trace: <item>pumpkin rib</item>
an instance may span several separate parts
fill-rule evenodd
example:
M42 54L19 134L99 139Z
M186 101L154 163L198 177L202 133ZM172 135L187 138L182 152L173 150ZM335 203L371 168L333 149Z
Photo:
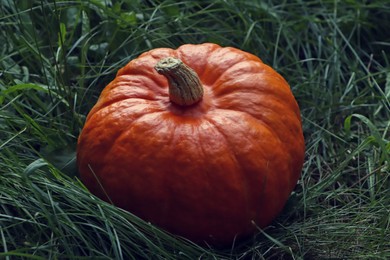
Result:
M282 93L280 88L270 89L268 86L274 82L269 79L261 73L253 72L255 73L246 73L243 78L247 79L249 76L250 80L244 80L236 79L238 80L231 79L227 79L225 82L215 83L215 87L213 89L213 93L216 97L221 98L233 94L240 95L240 93L245 94L250 94L255 96L259 96L268 95L269 100L275 98L284 100L284 104L288 100L293 99L290 89L284 88ZM255 76L259 77L261 75L260 79L252 80ZM296 111L296 105L292 108ZM228 88L232 86L233 84L234 88ZM261 83L258 82L261 81Z
M253 62L256 64L265 64L259 58L255 56L237 49L233 50L234 49L228 48L220 48L215 50L208 55L207 63L205 65L205 71L208 75L212 76L212 82L206 82L207 85L214 85L217 80L228 70L232 67L236 66L238 64L248 62Z
M272 99L270 98L265 98L260 101L256 102L251 102L244 105L240 102L234 103L230 102L234 102L238 99L233 97L227 106L228 98L222 98L216 103L217 109L221 109L235 111L240 111L249 115L250 115L258 120L262 120L265 118L269 118L270 114L274 114L276 118L277 117L281 117L274 111L286 111L283 117L288 118L290 123L297 120L300 121L300 116L299 118L295 112L284 102L280 99L273 99L271 104L267 101ZM225 106L218 106L220 101ZM280 106L271 106L274 104L278 104Z
M230 62L231 61L233 62L239 60L255 61L258 62L263 63L263 61L258 57L254 55L232 47L221 47L217 49L216 49L211 53L209 54L208 59L209 60L216 61L220 63L221 67L229 67L228 63L226 61Z
M197 143L199 142L193 141L187 149L178 151L185 154L189 151L193 151L190 153L195 155L193 156L199 159L192 163L198 164L202 164L202 158L207 158L202 146ZM199 188L203 190L209 194L210 190L212 190L212 185L210 185L212 177L208 171L202 171L198 173L204 178L199 179L202 183ZM173 138L171 143L170 143L172 147L176 146L180 146L181 142L180 139L183 135L183 128L190 124L183 123L174 128ZM202 199L199 203L203 202L205 208L211 208L210 203L212 202L211 200L206 202ZM199 140L200 138L199 133L195 132L190 137ZM197 215L201 213L194 209L193 213ZM192 130L197 131L197 127ZM193 188L189 187L192 192ZM202 193L200 196L205 197ZM197 183L190 186L197 185ZM169 185L165 186L169 188ZM171 207L175 207L173 204ZM192 195L190 191L190 196ZM180 178L178 181L180 182Z
M229 141L228 137L226 135L214 121L209 117L208 116L205 120L214 126L215 130L222 136L228 149L227 150L231 155L231 157L239 169L239 173L238 171L237 175L242 176L244 171L241 164L238 159L236 155L230 151L234 151L233 146ZM249 191L248 187L250 187L245 179L246 178L240 177L241 183L242 181L241 186L243 187L243 191L245 191L245 195L244 195L246 202L250 201ZM247 203L247 212L250 212L248 205L251 203ZM203 142L200 143L203 144Z
M236 67L242 66L242 64L246 64L252 62L250 61L240 60L242 61L237 61L237 63L235 63L227 69L220 72L216 71L213 71L213 69L207 70L207 68L204 70L208 72L207 73L215 75L215 77L213 77L213 81L207 82L206 81L206 85L213 86L219 86L218 82L221 78L225 78L228 74L230 76L231 72L230 74L229 71L240 70ZM240 77L244 77L244 75L252 73L248 71L244 71L242 72L239 71L236 73L240 75ZM253 74L260 73L262 72L255 71L252 72ZM260 63L256 62L252 61L253 64L258 64Z
M177 50L168 48L156 48L158 49L153 49L140 55L139 58L146 58L150 59L150 65L152 69L153 67L160 59L171 56L173 57L177 57Z
M152 98L153 92L149 91L146 93L131 93L130 91L125 93L124 95L124 92L120 87L117 88L120 88L108 96L105 97L104 102L100 103L101 108L107 107L120 102L130 99L136 100L136 99L140 100L151 101L157 101L160 99L155 96L155 94ZM132 89L133 90L138 87L134 86L128 86L129 90L131 87ZM119 95L115 96L115 92L118 91ZM140 90L142 90L141 87Z
M159 75L153 68L155 64L159 60L155 59L151 59L147 56L142 57L138 58L139 60L143 60L143 69L138 68L138 62L134 62L134 60L130 62L118 71L117 75L113 82L121 82L125 84L129 84L129 82L141 86L139 87L147 88L158 93L165 97L166 93L167 85L167 80ZM106 91L106 87L103 91L104 92ZM109 88L107 92L111 91Z
M274 101L288 109L292 111L294 115L294 117L298 117L295 109L296 105L291 102L286 102L286 99L281 98L279 95L272 93L268 92L261 92L261 99L259 93L260 92L252 91L247 91L243 92L240 90L233 90L228 93L223 93L225 94L216 97L217 99L216 106L220 108L225 107L225 108L230 107L230 109L235 110L237 109L231 108L232 104L237 105L242 105L240 106L236 106L242 108L249 107L247 103L240 102L239 100L244 99L248 102L251 102L252 104L256 104L256 106L263 106L263 102L268 100L273 102ZM254 94L259 97L257 99L253 99Z
M127 157L123 156L127 152L123 152L121 156L114 156L120 151L125 151L127 146L132 146L132 150L134 150L136 154L133 154L133 157L138 161L142 161L144 157L148 157L149 150L140 145L139 151L133 144L134 141L138 146L142 140L141 138L140 140L132 139L132 142L122 141L129 139L125 136L133 135L135 131L139 131L140 128L144 129L146 125L152 125L156 127L149 127L149 132L143 132L144 135L145 133L144 140L150 139L148 136L159 136L159 133L163 128L159 126L166 125L163 120L152 120L156 118L160 118L160 116L156 115L158 113L153 113L153 117L152 114L145 114L143 117L140 117L133 121L132 124L122 131L122 134L116 138L111 149L106 152L107 156L103 159L106 165L116 165L118 162L126 164ZM152 143L155 145L154 150L160 150L157 146L162 144L165 146L167 142L171 142L173 135L171 131L164 131L171 133L169 136L165 135L163 140L158 143ZM124 182L128 181L126 174L121 174L117 177L123 177ZM127 167L121 167L120 170L123 171ZM146 189L150 189L150 187L144 186L142 187ZM127 165L128 168L132 169L132 165ZM142 178L146 178L147 176L141 174ZM114 187L108 187L111 190L116 188ZM144 116L148 116L153 118L145 118ZM160 177L164 177L164 175L159 174ZM109 172L107 171L103 169L103 172ZM120 205L122 206L126 208L126 205ZM168 136L171 139L167 139ZM123 158L119 160L118 158Z
M204 66L204 63L207 63L208 58L211 54L213 52L220 47L219 45L211 43L204 43L199 45L189 44L183 45L178 48L175 50L178 58L182 60L185 64L195 70L201 80L204 76L205 71L206 73L206 66ZM199 59L199 55L192 50L193 46L198 46L197 51L201 52L203 54L201 59Z
M143 75L149 77L160 83L165 81L165 78L160 77L158 73L153 69L154 65L162 58L170 56L175 56L175 51L171 49L165 48L159 48L157 49L151 50L142 54L137 58L131 61L122 68L118 70L117 76L116 77L124 75Z
M265 121L262 119L256 117L250 113L248 113L244 111L231 110L227 109L217 108L218 112L224 111L228 111L226 112L229 113L233 111L239 113L240 113L253 119L254 120L255 120L264 127L278 140L281 145L285 146L286 144L280 137L279 135L274 133L275 132L271 130L275 129L271 126L270 127L270 123ZM233 119L232 121L234 122Z
M241 78L246 78L246 76L249 76L255 74L261 74L263 75L266 70L266 65L257 61L249 60L239 60L233 65L228 68L216 79L215 84L218 85L218 81L222 78L234 79L236 78L240 79Z
M131 142L123 142L123 140L127 140L125 137L132 133L134 130L139 131L140 128L144 129L143 134L147 135L155 139L163 134L159 134L162 128L160 126L165 122L162 120L151 120L157 118L161 117L155 113L152 114L146 114L143 116L138 118L132 122L131 127L130 125L122 131L122 135L117 137L114 143L116 145L112 145L112 149L125 149L124 147L129 146L127 145L133 146L133 143L140 145L140 140L136 139L131 139L130 138ZM134 156L140 160L143 159L139 156L145 156L145 152L149 150L141 148L141 150L136 150L135 149L135 154L131 155ZM170 133L169 136L171 140L174 133L170 130L175 128L171 128L164 124L169 130L165 130L165 133ZM167 135L164 135L164 139L160 139L163 144L172 143L167 138ZM112 154L113 150L109 150L111 151L107 151L107 155ZM158 145L154 148L158 150ZM150 118L145 118L147 116ZM134 146L132 149L134 150Z
M104 117L112 116L112 114L120 112L123 114L123 111L117 111L118 109L123 110L133 109L132 113L126 115L135 115L134 110L135 109L142 106L146 108L139 110L135 110L138 113L144 113L148 111L157 112L164 112L165 107L160 104L157 100L149 100L141 98L128 98L109 103L109 102L106 103L104 99L101 99L90 112L87 117L87 121L92 120L91 117L98 113L107 113ZM104 120L104 122L106 121L108 120Z
M228 52L234 52L238 53L246 60L259 62L264 64L264 63L261 58L251 53L247 52L244 51L233 47L224 47L220 49L224 49Z
M237 147L228 141L228 140L232 138L226 134L224 129L224 124L216 122L212 117L207 117L208 121L211 122L218 131L225 139L228 144L229 150L232 151L236 151ZM249 195L252 191L247 187L251 187L250 186L247 180L244 185L247 189L245 189L246 193L247 203L253 205L252 199L251 199ZM243 167L244 163L243 164L242 159L237 158L237 155L233 153L235 159L241 170L241 174L246 172ZM267 129L268 133L275 137L275 138L280 141L278 142L281 143L279 137L274 135L271 128L270 130L267 125L261 124L263 128ZM260 182L261 182L260 186L263 186L263 184L266 180L267 179L267 175L265 174ZM227 116L224 116L225 119L227 119L232 122L238 122L232 118L231 118ZM259 121L257 119L253 118L251 118L255 121ZM262 158L261 154L258 154L259 158ZM251 117L251 115L245 114L246 116ZM231 114L231 111L228 111L228 114ZM241 116L237 115L238 118L241 118ZM235 111L237 114L241 112ZM218 111L219 115L221 111ZM242 175L245 176L245 174ZM264 149L263 152L264 154ZM264 192L263 190L262 193Z
M96 121L101 123L97 125L91 125L87 123L84 128L85 128L85 132L89 131L88 135L93 135L93 133L102 129L111 129L112 127L111 122L115 122L118 117L113 115L114 113L118 113L118 110L119 109L111 108L109 105L98 110L94 113L89 115L88 121L91 122ZM124 133L121 131L127 131L130 125L134 123L138 119L147 115L150 115L151 111L149 109L148 114L144 114L144 110L141 110L136 113L132 113L132 117L130 121L128 116L127 121L122 121L121 123L122 127L120 129L117 125L116 128L122 130L114 132L119 134L115 136L111 136L110 142L114 144L119 137ZM128 107L127 105L126 109L131 109L134 111L134 107ZM163 113L160 109L159 111L155 111L152 113ZM119 106L117 102L111 105ZM100 121L99 118L104 118L104 121ZM109 154L109 151L106 151L106 154ZM119 110L119 111L123 111L123 108ZM112 110L107 112L104 110ZM108 138L107 134L104 136ZM94 144L93 142L88 145ZM124 100L127 101L129 100ZM126 105L128 104L123 104Z
M256 93L256 91L247 91L243 92L239 90L235 91L234 90L227 93L223 93L225 95L217 96L216 107L234 110L244 111L257 117L256 113L257 114L264 115L263 110L264 109L271 111L276 114L280 111L286 111L283 115L286 117L291 118L291 120L296 120L301 121L301 118L298 105L293 98L292 93L286 93L286 96L281 96L276 93L268 92L264 92ZM239 102L243 99L247 101L247 102L251 102L251 106L247 103ZM258 99L253 99L253 96L258 96Z
M255 190L260 188L258 187L267 187L263 190L261 190L261 194L258 194L259 197L269 197L270 190L267 186L266 182L270 183L272 181L274 184L270 187L275 187L275 181L274 172L270 172L266 173L267 171L262 173L262 179L256 187L253 186L251 182L247 182L249 187L247 191L253 195ZM283 142L276 136L276 138L270 138L275 141L271 142L277 145L272 145L274 151L278 150L280 154L282 154L284 158L283 162L284 168L291 169L287 166L291 164L291 159L292 159L288 150L284 149L285 143ZM268 225L271 220L279 213L283 204L279 204L275 207L280 209L278 211L274 211L274 206L271 207L275 215L271 218L267 219L266 217L264 220L262 214L266 212L261 211L257 211L256 215L257 217L257 222L255 218L255 222L261 226ZM283 173L288 177L282 179L278 181L279 183L283 183L283 179L286 182L282 185L284 188L288 188L288 193L292 185L291 184L290 178L293 172L292 170L287 170ZM271 136L275 137L272 129L268 129L266 125L259 124L264 128L268 130L267 131ZM261 207L256 207L257 204L255 200L252 205L253 207L259 210L263 208ZM266 153L262 148L263 153L258 155L259 158L263 158ZM222 124L219 127L222 132L225 129ZM236 151L237 146L231 145L232 149ZM261 198L261 203L268 203ZM273 168L282 166L280 163ZM240 165L243 165L243 162L239 159ZM235 122L234 118L231 118L231 122ZM228 135L224 135L229 139L232 139ZM278 193L279 191L274 190L273 193ZM273 160L272 159L268 159L267 163ZM251 175L246 175L247 179ZM255 121L259 121L258 120L251 118ZM263 207L267 205L268 204L264 204ZM261 140L265 140L262 137ZM265 147L269 147L266 144ZM283 191L285 194L286 190ZM216 126L218 128L218 123ZM250 202L248 200L248 205ZM248 172L248 169L245 170ZM248 115L250 119L250 115Z
M115 83L119 82L124 85L131 86L135 86L150 89L148 90L153 91L160 95L166 96L166 85L162 85L162 81L158 81L154 78L148 77L144 75L140 74L124 74L120 76L119 76L116 81ZM110 91L114 88L112 88L108 90Z
M121 138L127 134L128 134L128 132L132 130L133 125L137 123L139 121L143 119L144 117L156 114L161 114L165 112L159 111L158 111L150 113L141 115L133 120L127 125L126 129L123 129L120 135L118 135L112 143L113 144L111 148L114 148L117 144ZM108 153L106 154L110 154L111 150L110 150L106 152ZM158 123L160 124L163 122L161 121Z
M232 159L236 162L236 166L238 167L238 172L237 170L236 176L240 181L241 190L244 198L245 208L245 212L241 212L239 213L247 216L244 218L248 219L252 219L253 218L253 214L251 214L251 209L250 205L252 205L251 199L249 186L247 181L246 181L243 168L236 155L229 151L233 151L233 149L226 149L229 153L230 154ZM206 119L223 138L225 141L226 146L227 144L227 148L232 148L232 144L229 142L227 137L221 129L211 120L210 119ZM203 142L200 142L201 146L202 146ZM211 177L208 176L210 181ZM236 234L239 235L241 234Z

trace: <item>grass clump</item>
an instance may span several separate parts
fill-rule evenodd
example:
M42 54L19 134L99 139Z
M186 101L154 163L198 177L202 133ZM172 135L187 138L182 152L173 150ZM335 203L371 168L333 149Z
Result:
M389 137L390 119L390 34L386 27L390 20L390 5L381 1L300 1L296 3L267 1L91 1L6 1L2 2L0 13L0 212L0 258L63 259L73 258L116 259L214 259L302 259L325 259L334 258L357 259L390 259L390 210ZM76 140L86 116L104 86L112 79L119 68L143 52L156 47L177 47L183 43L213 42L226 46L234 46L257 55L281 73L289 82L301 108L307 151L302 176L285 209L269 228L259 231L255 237L230 249L219 250L201 247L170 235L128 213L95 198L78 182L75 161Z

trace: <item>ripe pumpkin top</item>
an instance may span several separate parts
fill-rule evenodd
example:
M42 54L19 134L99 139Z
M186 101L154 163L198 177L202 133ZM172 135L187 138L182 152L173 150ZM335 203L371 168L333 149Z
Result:
M97 103L90 112L79 139L77 159L82 180L92 193L168 230L198 242L203 240L220 245L231 243L235 236L244 237L254 231L252 220L260 227L267 225L281 210L299 178L303 163L304 145L299 108L286 81L270 67L264 64L258 57L238 49L206 43L198 45L183 45L177 49L160 48L144 53L119 70L115 78L102 92ZM171 64L189 69L181 77L167 69ZM198 81L190 75L198 76Z

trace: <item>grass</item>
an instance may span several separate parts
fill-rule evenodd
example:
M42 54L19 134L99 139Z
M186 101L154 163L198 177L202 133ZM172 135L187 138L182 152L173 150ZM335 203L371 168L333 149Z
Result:
M25 1L3 0L0 12L0 259L47 259L149 259L390 259L390 221L390 144L389 140L390 122L390 35L387 26L390 22L390 5L381 0L365 1L279 1L172 1L168 0L122 1L93 0L83 1ZM301 108L307 150L302 175L282 214L267 228L245 242L223 250L201 247L170 235L128 213L97 199L89 193L78 179L75 158L76 141L86 116L103 88L114 77L117 70L144 51L158 47L177 47L183 43L213 42L226 46L233 46L255 54L282 74L289 82Z

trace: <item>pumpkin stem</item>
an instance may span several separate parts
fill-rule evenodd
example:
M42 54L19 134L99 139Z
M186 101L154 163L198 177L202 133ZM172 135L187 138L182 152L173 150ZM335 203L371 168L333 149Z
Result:
M177 105L184 106L189 106L194 104L198 102L202 99L204 92L203 87L198 76L194 70L189 67L185 64L179 59L171 57L167 57L162 59L156 64L155 69L159 74L163 75L167 78L169 85L169 95L170 101Z

